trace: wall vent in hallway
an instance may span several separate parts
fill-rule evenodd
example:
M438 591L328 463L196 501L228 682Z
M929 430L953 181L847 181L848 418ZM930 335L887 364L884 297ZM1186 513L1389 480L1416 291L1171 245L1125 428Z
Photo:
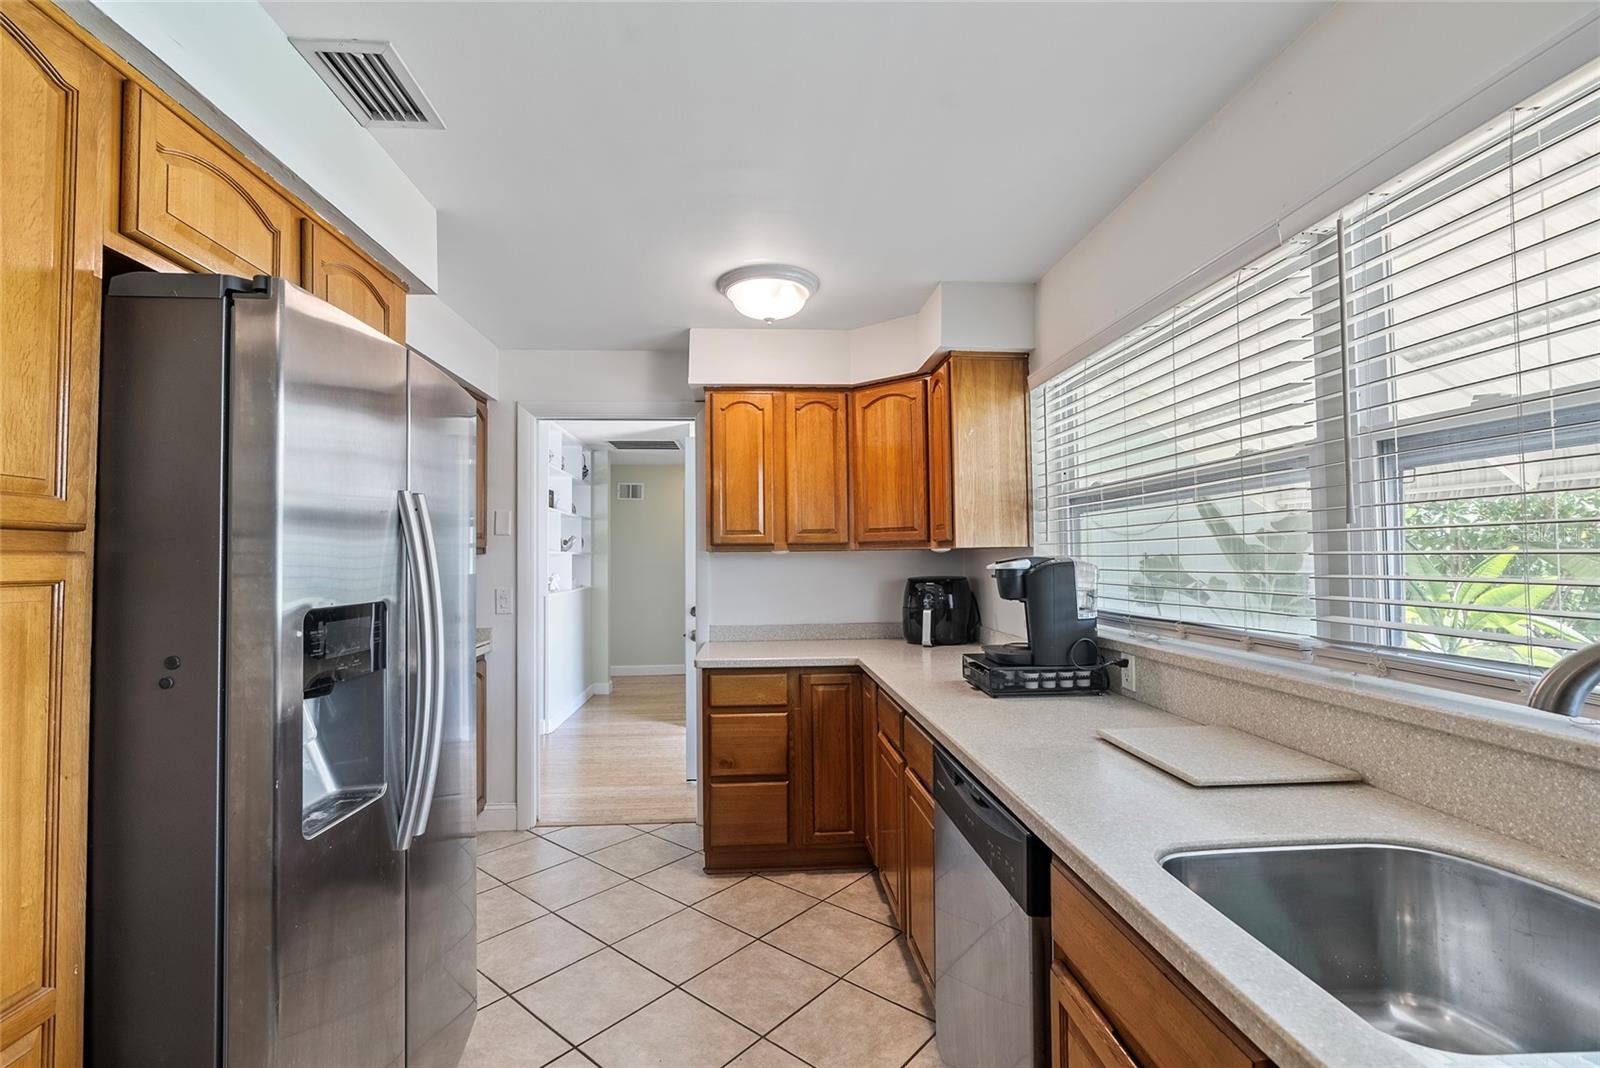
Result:
M644 484L638 483L619 482L617 486L617 500L642 500L644 495Z
M442 121L391 45L386 42L292 39L292 43L357 120L366 127L429 128L443 129Z
M679 451L681 447L677 441L668 439L660 440L639 439L635 440L613 440L608 442L611 448L618 451Z

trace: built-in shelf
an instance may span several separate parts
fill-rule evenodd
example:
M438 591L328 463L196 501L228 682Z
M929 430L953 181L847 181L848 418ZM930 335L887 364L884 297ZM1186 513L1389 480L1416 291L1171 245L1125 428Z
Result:
M591 512L594 501L593 484L580 473L586 468L593 469L594 453L557 423L549 422L544 425L546 469L539 491L546 499L546 520L543 530L546 564L544 587L547 593L573 592L587 588L591 583L593 567L588 550L592 535ZM561 549L563 542L577 538L573 548Z

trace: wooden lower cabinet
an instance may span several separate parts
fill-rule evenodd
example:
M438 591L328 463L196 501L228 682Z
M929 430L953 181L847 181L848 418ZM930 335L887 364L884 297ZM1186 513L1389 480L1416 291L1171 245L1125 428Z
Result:
M1049 1068L1139 1068L1100 1011L1058 960L1052 965L1050 983L1051 1037Z
M877 727L877 703L878 689L874 680L863 674L861 690L861 705L859 715L860 731L863 759L863 788L865 808L865 820L864 833L869 856L876 865L876 804L874 788L874 776Z
M904 760L889 738L880 731L877 736L873 770L873 787L876 810L876 862L882 886L896 920L904 927L904 863L903 840L904 801Z
M1271 1062L1081 880L1057 861L1051 871L1051 919L1053 943L1053 1065L1155 1068L1266 1068Z
M934 916L934 801L927 787L909 767L905 773L904 886L904 928L913 957L930 986L935 967Z
M799 680L799 747L802 766L801 842L806 845L859 845L865 842L864 762L859 733L860 675L853 671L801 673Z
M790 785L788 779L778 781L710 783L707 788L705 840L708 868L712 866L712 852L724 847L786 847L790 841L789 797Z

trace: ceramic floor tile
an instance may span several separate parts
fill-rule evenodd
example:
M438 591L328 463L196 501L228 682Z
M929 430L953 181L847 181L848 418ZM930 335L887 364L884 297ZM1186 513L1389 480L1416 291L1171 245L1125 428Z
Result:
M478 968L501 988L512 993L601 948L601 943L556 915L548 914L478 945Z
M569 1049L569 1044L511 999L503 999L486 1008L479 1010L458 1068L541 1068Z
M703 838L701 826L693 823L679 823L667 825L653 832L657 837L662 838L688 849L698 851L703 849Z
M637 881L686 904L694 904L749 877L746 873L708 873L704 871L704 854L698 852L638 877Z
M767 873L764 877L819 899L825 899L859 880L865 873L860 869L845 871L781 872Z
M670 984L608 947L533 984L515 995L517 1000L569 1042L580 1044L671 989Z
M682 983L750 943L751 937L693 909L685 909L617 942L614 948L674 983Z
M874 954L896 935L892 929L830 904L823 902L765 936L765 941L841 977Z
M683 847L651 835L641 835L634 838L599 850L589 855L591 859L631 878L635 878L655 869L680 859L692 852Z
M933 1004L921 979L906 941L903 937L897 937L847 974L846 979L904 1007L929 1018L933 1018Z
M728 1068L809 1068L803 1062L771 1043L763 1039L747 1050L729 1064Z
M603 1068L714 1068L725 1064L757 1041L757 1035L679 990L674 990L585 1043L581 1050Z
M753 878L743 881L698 903L695 908L749 934L761 937L816 904L816 899L763 879Z
M542 837L580 854L586 854L639 836L641 832L628 825L575 825L547 830Z
M651 832L672 825L665 823L637 823L630 825L643 832Z
M868 874L828 898L830 903L892 927L896 927L892 911L875 874Z
M545 914L548 910L507 886L499 886L477 895L477 940L481 942Z
M504 991L497 986L486 976L479 971L477 987L477 1006L479 1010L506 996Z
M637 883L629 881L559 910L559 915L583 930L609 944L616 942L683 908L682 904Z
M900 1065L916 1053L933 1033L933 1024L923 1017L850 984L838 982L773 1031L767 1038L817 1068L882 1068L889 1065Z
M593 1062L583 1055L580 1051L573 1049L551 1063L547 1068L593 1068Z
M938 1050L936 1038L931 1038L914 1057L906 1064L905 1068L954 1068L949 1063L943 1059Z
M480 869L477 872L477 883L476 888L479 893L503 884L501 882Z
M683 987L692 994L761 1034L769 1031L836 981L831 974L758 941L696 977Z
M602 866L580 857L543 870L510 884L513 889L548 909L558 910L626 881L624 877Z
M505 847L525 841L532 837L528 832L517 830L510 831L492 831L479 833L477 837L477 853L480 857Z
M502 882L510 882L572 859L577 855L545 839L524 835L525 841L506 846L479 858L478 867Z

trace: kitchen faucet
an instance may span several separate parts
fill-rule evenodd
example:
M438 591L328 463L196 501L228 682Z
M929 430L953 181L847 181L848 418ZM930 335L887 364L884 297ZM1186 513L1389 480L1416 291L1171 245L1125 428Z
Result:
M1581 720L1588 696L1600 683L1600 641L1568 654L1547 671L1530 693L1528 703L1531 707Z

